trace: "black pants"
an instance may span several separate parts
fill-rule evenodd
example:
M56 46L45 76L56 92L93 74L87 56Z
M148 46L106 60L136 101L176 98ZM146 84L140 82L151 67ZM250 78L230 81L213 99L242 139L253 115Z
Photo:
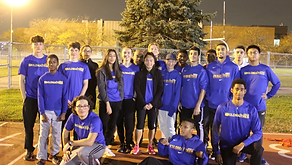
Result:
M33 141L34 135L33 130L36 118L38 113L39 113L37 99L29 98L31 97L26 97L26 98L23 105L23 117L25 132L25 140L24 149L27 149L28 152L33 152L35 148L33 146Z
M110 102L110 105L112 109L112 112L109 116L106 112L106 103L102 101L99 101L99 115L101 119L103 126L103 132L105 137L106 145L110 145L111 143L112 138L113 138L116 127L117 119L120 111L122 107L122 101L116 102Z
M210 130L211 136L211 142L212 140L212 129L214 118L216 111L216 109L211 108L207 106L205 110L209 112L208 113L207 124L205 128L206 134L210 135L209 134L209 130Z
M265 118L266 110L262 111L258 111L258 114L261 124L262 129L265 123ZM261 146L263 143L263 135L260 140Z
M180 116L180 123L181 123L183 119L189 118L192 119L193 117L195 124L194 122L197 132L197 134L200 138L201 140L205 139L203 137L204 132L203 131L203 127L202 122L203 116L202 116L204 112L203 113L203 108L200 108L200 114L198 115L193 115L194 108L188 108L190 109L183 107L182 108L181 112L179 116ZM201 136L202 134L202 138Z
M155 108L150 109L152 110L145 110L143 109L137 110L137 124L136 128L139 129L144 129L145 120L146 118L146 113L148 117L148 129L151 130L155 129L157 126L157 114L158 110Z
M250 161L250 165L261 165L261 158L264 150L261 144L260 145L260 140L258 141L253 143L248 146L245 146L241 152L246 153L251 155ZM235 146L239 144L239 143L231 147L225 148L226 149L221 149L221 154L223 161L223 165L236 165L237 158L237 154L236 154L233 152L232 151L234 146Z
M122 102L122 108L120 112L119 113L117 121L117 129L118 135L121 143L122 145L125 141L125 134L126 136L126 144L129 145L133 142L133 134L135 122L135 103L133 99L124 99ZM125 133L126 131L126 134Z

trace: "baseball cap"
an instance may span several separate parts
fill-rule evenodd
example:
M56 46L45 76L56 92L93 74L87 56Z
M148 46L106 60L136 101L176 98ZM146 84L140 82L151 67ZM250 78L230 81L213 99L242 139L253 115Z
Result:
M177 60L176 55L172 53L170 53L166 55L166 60L171 60L169 59L176 60Z

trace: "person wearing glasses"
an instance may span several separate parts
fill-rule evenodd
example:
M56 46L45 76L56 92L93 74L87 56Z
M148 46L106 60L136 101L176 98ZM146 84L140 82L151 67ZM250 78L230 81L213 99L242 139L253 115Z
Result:
M97 84L96 71L98 68L99 67L97 63L93 62L91 58L92 50L92 48L88 45L86 45L82 47L80 53L79 60L84 63L89 67L89 70L91 75L91 79L89 79L88 83L88 87L86 91L85 96L89 97L93 103L93 109L95 109L96 101L96 90Z
M84 96L77 96L72 102L72 113L69 117L65 125L62 136L63 140L64 149L63 150L64 156L63 154L61 165L83 164L85 163L91 165L100 164L98 159L104 154L105 150L105 139L103 133L103 128L101 120L97 114L92 111L93 103L88 97ZM68 133L74 129L77 134L78 140L69 141ZM79 147L72 151L71 150L72 147Z
M247 90L244 100L256 107L261 122L261 126L263 127L265 122L266 106L266 99L269 99L273 97L277 92L281 85L281 83L279 79L272 70L269 66L260 63L260 55L261 51L259 47L256 45L250 45L246 50L249 61L249 65L246 66L240 69L240 77L246 82ZM267 92L267 90L269 82L271 82L273 86L269 92ZM262 157L262 164L267 164L267 163ZM262 138L261 140L261 145L262 143Z

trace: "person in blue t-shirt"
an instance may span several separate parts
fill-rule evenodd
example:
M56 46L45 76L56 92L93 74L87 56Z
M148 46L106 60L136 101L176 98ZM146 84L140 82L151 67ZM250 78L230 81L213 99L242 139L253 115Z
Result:
M260 54L261 52L259 47L255 45L250 45L246 50L249 61L249 65L246 66L240 69L240 76L245 82L246 80L247 88L247 92L244 98L245 100L251 104L256 107L261 122L261 126L263 127L265 122L266 106L266 99L269 99L273 97L277 92L281 85L281 83L279 79L271 69L269 66L260 63ZM269 82L271 82L273 86L269 92L267 92L267 90ZM266 162L263 158L262 160L262 164L265 164ZM261 141L262 143L262 138Z
M212 144L213 150L216 156L216 162L221 165L235 165L238 155L242 152L247 153L251 155L250 162L251 165L261 165L261 158L264 150L260 141L262 136L262 132L261 123L258 115L257 110L253 105L244 100L244 97L247 91L247 85L244 80L240 79L235 79L232 83L231 88L231 92L233 96L232 100L226 102L219 105L216 111L214 120L213 124L212 135ZM252 135L250 135L250 131L252 131ZM218 149L220 144L220 150Z
M99 115L102 121L103 127L103 132L105 137L106 145L111 145L113 142L114 133L116 129L116 124L119 113L122 108L122 101L124 98L124 88L123 75L119 65L118 55L114 49L108 49L106 53L103 58L101 65L97 72L97 82L99 93L98 97L99 101ZM110 156L115 156L107 146L106 149L106 154Z
M182 73L182 87L181 98L179 106L180 115L180 119L190 118L194 118L195 122L195 126L197 131L197 134L203 142L204 139L204 132L202 123L204 111L204 106L205 106L203 101L205 96L208 84L208 78L205 70L203 66L199 64L200 53L200 49L194 46L189 49L189 59L191 63L191 65L185 68Z
M159 52L160 54L159 50L159 46L158 43L154 42L153 42L149 44L148 47L148 52L152 52L155 56L156 57L155 66L159 69L157 70L162 71L166 69L166 65L165 62L159 59Z
M67 87L68 89L67 78L63 74L57 71L59 63L59 58L54 54L52 54L47 57L47 64L50 72L47 72L39 78L38 87L38 104L40 116L40 132L39 137L38 148L37 159L39 159L38 165L44 165L47 159L51 161L55 164L59 164L60 162L56 156L59 152L60 148L59 146L61 142L61 134L62 130L61 129L62 121L65 120L65 116L67 109L67 100L68 102L67 93ZM47 142L50 130L51 126L52 133L51 140L52 138L51 144L52 144L49 157L47 155L47 150L48 146Z
M216 51L217 59L213 62L209 64L208 65L206 69L207 75L208 75L209 83L208 88L206 94L206 98L208 102L208 107L207 105L209 116L207 128L207 129L212 128L214 116L217 108L220 104L230 100L230 88L233 80L237 78L239 78L239 70L237 65L232 62L227 54L227 46L223 43L219 43L216 47ZM214 159L213 155L211 158ZM212 130L211 133L212 135Z
M178 61L174 68L181 73L184 69L185 68L190 65L188 63L187 65L188 57L188 52L186 50L182 49L181 48L178 52L177 59Z
M160 129L162 133L162 137L169 139L174 135L175 135L175 128L174 126L176 118L176 113L178 105L180 99L181 87L181 77L180 72L174 69L174 67L177 62L176 56L175 55L171 53L166 55L166 63L167 69L166 69L162 71L162 75L164 80L164 89L162 97L162 103L163 105L159 110L158 116Z
M72 112L71 107L71 103L73 99L77 96L81 95L85 95L86 91L88 87L88 80L92 78L91 77L89 69L87 65L82 62L78 60L80 52L80 43L76 42L75 42L68 44L68 50L70 57L69 61L67 61L61 64L58 69L61 73L67 77L68 83L68 109L66 114L65 119L62 123L62 130L68 118L71 114ZM76 133L74 133L74 137L76 140Z
M37 35L31 38L33 54L28 56L23 59L20 65L18 73L19 75L19 85L23 101L23 119L25 131L25 141L24 148L27 151L24 157L25 160L30 161L34 160L33 152L35 149L33 146L33 138L34 136L33 129L38 111L37 98L37 94L38 80L44 73L48 71L48 68L46 64L46 60L47 56L42 53L44 46L44 41L43 37Z
M143 50L136 50L133 56L133 63L138 66L139 66L140 70L142 66L143 66L143 64L144 60L143 62L144 58L143 60L144 52Z
M204 144L199 138L197 135L191 134L194 130L194 120L189 118L185 119L183 119L180 125L180 134L175 135L170 139L161 138L159 141L158 146L158 151L159 155L164 156L169 155L169 160L172 164L177 165L204 165L208 164L208 155L206 154L206 150Z
M147 52L144 58L144 65L141 71L137 72L135 76L134 83L134 88L137 94L136 101L137 113L136 140L135 146L131 153L136 155L139 151L139 143L142 136L142 131L144 127L146 115L148 116L148 126L149 130L148 135L149 138L148 149L149 154L157 154L154 150L152 145L155 133L155 129L157 125L157 111L162 105L161 98L163 91L163 78L160 71L158 71L155 65L156 58L153 53Z
M96 92L97 84L96 71L98 68L99 67L97 63L95 62L90 58L92 53L92 48L89 46L91 45L83 45L80 52L79 60L84 63L87 64L91 75L91 79L88 80L88 87L86 91L85 96L89 97L92 100L93 104L93 109L95 109L96 99Z
M67 121L63 130L62 136L64 148L63 149L63 154L61 165L82 164L90 164L88 165L100 164L98 159L104 154L105 150L105 139L103 133L103 129L101 120L97 114L92 111L93 103L88 97L84 96L77 96L72 102L71 107L72 105L72 113L69 117ZM68 133L74 129L76 131L78 139L72 141L68 140ZM79 147L71 152L70 149L72 147Z
M124 98L122 102L122 108L120 112L119 113L117 121L117 130L119 138L121 143L119 149L116 151L123 153L130 153L132 149L130 146L134 144L133 139L133 134L135 122L135 101L133 100L134 94L134 80L136 72L140 71L139 66L138 66L132 63L132 58L133 54L131 49L127 47L123 48L122 53L123 63L119 64L123 75L124 87ZM125 143L125 134L126 136L126 146Z

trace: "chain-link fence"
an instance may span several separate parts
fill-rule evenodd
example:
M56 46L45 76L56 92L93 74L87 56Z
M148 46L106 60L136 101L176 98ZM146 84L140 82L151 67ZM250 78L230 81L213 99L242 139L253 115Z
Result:
M31 44L19 43L13 43L11 56L9 56L9 42L0 42L0 88L18 88L18 70L20 63L24 57L32 53ZM274 53L269 52L267 53L261 53L261 57L260 59L261 63L265 64L270 66L278 76L282 76L287 77L292 79L292 54ZM63 45L45 45L44 52L46 54L56 54L59 58L61 63L65 61L69 60L69 58L67 46ZM100 63L107 49L115 49L120 56L122 53L122 48L118 47L96 47L92 46L92 60L98 63ZM172 53L177 54L178 50L176 49L160 49L160 53L159 58L164 59L167 53ZM206 63L205 55L206 51L202 50L202 55L200 61L202 65ZM139 50L137 49L147 51L147 48L133 48L132 47L133 51ZM229 53L232 60L234 58L231 51ZM8 72L10 67L10 73ZM11 60L8 58L11 57ZM247 60L247 58L244 59Z

